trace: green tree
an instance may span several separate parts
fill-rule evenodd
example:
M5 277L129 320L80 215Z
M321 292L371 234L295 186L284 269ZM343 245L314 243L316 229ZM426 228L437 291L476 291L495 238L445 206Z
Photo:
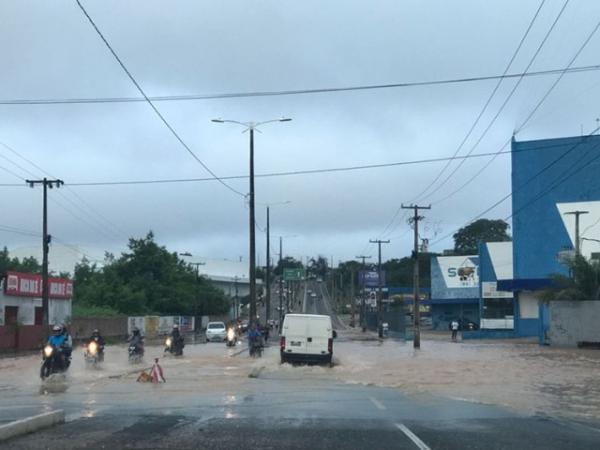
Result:
M324 278L327 274L329 267L327 259L323 256L319 255L316 259L312 257L308 264L308 271L312 274Z
M229 310L229 302L223 292L213 286L209 280L203 277L198 277L194 268L178 257L177 253L169 252L164 246L160 246L155 242L153 233L149 232L144 238L129 240L128 251L117 258L107 254L104 265L100 268L84 259L75 269L75 302L90 306L108 308L124 314L201 315L210 314L223 314Z
M453 236L455 244L454 251L459 255L469 255L478 253L478 246L479 242L496 242L509 241L512 239L508 232L509 225L504 221L500 219L496 220L484 219L480 219L458 230Z
M275 267L273 272L278 276L282 275L284 269L302 268L304 267L301 261L299 261L292 257L288 256L277 262L277 267Z
M543 301L558 300L600 300L600 262L596 261L588 261L583 256L579 255L565 262L571 273L571 277L561 274L554 274L552 277L554 285L543 292L541 297Z
M15 256L11 258L8 250L5 246L0 252L0 275L4 276L7 271L12 271L39 274L41 273L41 265L35 257L26 257L21 260Z

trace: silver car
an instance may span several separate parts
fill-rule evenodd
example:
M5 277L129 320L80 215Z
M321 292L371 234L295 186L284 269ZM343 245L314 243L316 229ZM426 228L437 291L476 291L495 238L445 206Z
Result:
M209 322L207 326L206 333L206 342L216 341L220 341L221 342L226 340L226 328L224 322Z

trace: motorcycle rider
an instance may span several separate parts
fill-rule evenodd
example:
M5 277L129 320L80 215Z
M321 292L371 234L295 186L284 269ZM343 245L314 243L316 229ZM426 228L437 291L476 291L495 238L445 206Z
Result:
M143 353L143 338L141 335L139 328L135 327L132 330L132 334L128 339L128 343L129 341L130 345L134 346L138 348L140 353Z
M62 328L58 325L53 326L53 334L49 337L48 341L48 345L52 346L58 353L58 356L63 367L68 367L66 363L66 356L64 353L65 337Z
M180 332L178 324L174 324L170 335L172 339L172 346L174 350L179 347L181 349L183 349L183 337Z
M62 333L64 336L63 350L65 359L66 368L70 367L73 344L72 338L68 331L66 324L62 323Z
M261 339L262 337L259 327L257 324L253 324L251 328L248 333L248 336L249 350L252 354L254 348L259 347L262 345Z
M97 343L98 355L100 360L102 360L104 355L104 351L105 341L103 337L101 335L98 329L94 329L91 336L88 341L89 342L94 341Z

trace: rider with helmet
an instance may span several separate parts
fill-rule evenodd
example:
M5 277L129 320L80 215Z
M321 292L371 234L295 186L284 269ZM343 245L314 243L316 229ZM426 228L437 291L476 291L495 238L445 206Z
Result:
M99 357L103 360L105 342L104 338L101 335L98 329L94 329L91 336L88 341L88 342L95 341L97 345L98 353Z

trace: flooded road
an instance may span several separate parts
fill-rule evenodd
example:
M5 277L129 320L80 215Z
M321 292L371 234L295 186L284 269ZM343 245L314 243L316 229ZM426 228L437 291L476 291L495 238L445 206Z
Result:
M438 340L423 340L421 351L415 352L411 344L390 340L384 342L347 340L353 332L342 332L340 340L335 344L334 367L280 365L277 343L273 342L262 359L250 359L245 352L232 356L245 348L243 343L230 350L223 343L186 345L184 358L162 357L162 346L148 346L144 364L133 366L127 363L126 346L107 346L105 363L98 369L85 368L81 349L75 350L71 368L67 374L43 383L39 379L40 356L0 359L0 422L56 408L65 409L72 417L97 415L103 411L116 410L133 412L158 410L191 413L207 405L215 405L215 414L221 414L229 404L234 404L259 389L278 390L280 382L293 382L295 390L310 390L318 381L354 385L390 387L409 395L428 393L448 398L502 406L524 414L540 414L590 420L600 420L600 352L592 350L562 350L539 346L535 344L486 342L451 343ZM161 385L151 385L135 382L138 374L149 367L155 356L159 357L168 383Z

